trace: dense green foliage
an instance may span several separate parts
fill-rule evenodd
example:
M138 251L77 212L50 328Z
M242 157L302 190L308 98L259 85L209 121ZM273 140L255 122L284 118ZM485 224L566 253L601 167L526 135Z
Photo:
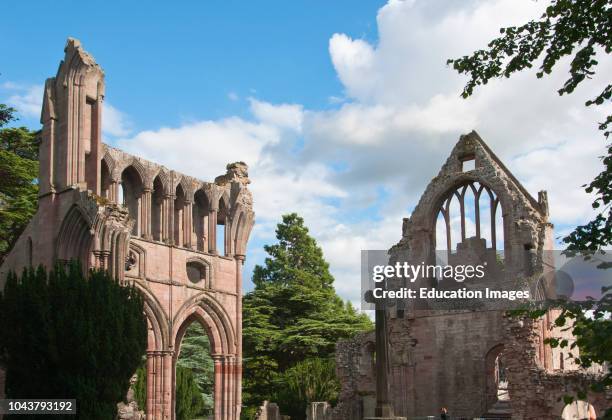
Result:
M591 78L595 74L598 63L598 56L612 52L612 0L552 0L544 13L539 19L530 21L521 26L500 28L501 36L491 41L486 49L479 50L461 58L448 60L455 70L470 77L462 93L463 98L469 97L477 86L487 84L491 79L510 76L514 73L533 67L543 57L537 74L539 78L551 73L556 64L565 56L572 56L568 79L558 91L560 95L571 94L580 83ZM586 224L576 227L574 231L563 240L571 250L597 250L612 244L612 213L609 208L612 203L612 143L607 148L607 155L602 157L604 168L591 183L585 186L587 192L596 194L592 206L600 212L595 218ZM608 84L597 96L586 101L585 106L609 104L612 94L612 85ZM612 121L612 115L608 115L605 121L599 123L599 128L608 140L610 132L609 125Z
M204 410L204 401L200 390L190 369L179 366L177 366L176 371L176 416L177 420L192 420Z
M137 404L140 411L146 411L147 383L146 358L143 358L141 364L136 371L136 375L137 379L134 385L134 398Z
M372 328L372 323L366 315L360 314L348 303L344 303L337 295L333 286L334 279L325 260L321 249L309 234L302 218L295 213L284 216L276 231L278 244L264 246L269 255L263 266L255 266L253 278L255 289L243 297L243 364L244 372L243 400L248 408L244 412L246 418L265 400L276 401L280 406L282 411L293 419L303 418L308 400L306 391L298 400L294 395L289 400L287 393L294 374L310 362L321 368L310 373L322 375L312 381L330 384L328 364L322 361L305 361L309 359L326 359L333 355L338 340ZM326 395L332 396L334 391L326 391Z
M90 420L115 418L116 404L125 398L132 374L140 363L146 348L147 329L142 296L135 288L121 285L102 271L92 271L86 277L77 263L71 263L67 271L59 264L49 273L43 268L26 270L20 278L13 274L9 275L3 293L0 297L0 362L6 369L6 398L75 398L77 402L77 418Z
M335 373L335 362L333 358L326 359L316 358L311 359L307 359L286 370L283 374L283 382L287 384L286 391L285 400L294 400L298 404L304 401L310 402L325 401L335 404L340 387L339 381Z
M568 79L558 91L560 95L571 94L580 83L591 78L595 74L599 56L612 53L612 0L552 0L542 16L521 26L500 29L501 36L488 43L488 49L475 51L472 55L447 61L459 72L470 76L462 94L464 98L469 97L477 86L486 84L493 78L506 77L540 63L538 78L551 73L556 64L565 56L572 56ZM608 364L608 370L603 378L592 384L592 390L599 391L612 386L612 322L609 317L612 312L612 289L604 289L601 300L589 300L585 302L552 301L551 306L562 309L562 314L556 322L559 327L570 328L576 338L575 344L553 338L546 341L553 346L579 348L580 353L575 359L579 365L586 368L595 363ZM595 196L592 206L598 213L593 220L576 228L563 240L568 246L568 252L579 251L600 251L612 245L612 144L607 144L607 155L602 157L604 168L591 183L585 186L586 192ZM612 85L608 84L597 96L586 101L585 106L609 105L612 94ZM612 115L608 115L605 121L598 124L605 138L609 139ZM542 315L546 309L522 312L536 318ZM612 418L612 408L606 412L606 418ZM577 396L583 399L585 391L580 391ZM600 264L601 269L609 268L607 264ZM570 401L573 397L568 395L565 401Z
M208 415L212 414L214 406L213 396L214 386L214 363L211 354L210 342L207 334L201 324L197 322L193 322L189 326L186 331L181 344L180 354L176 365L191 372L202 401L202 408L195 414L204 414ZM177 387L177 399L179 390Z
M38 174L38 150L37 133L31 131L24 127L14 128L1 128L6 124L15 120L14 110L0 103L0 264L36 211L38 188L36 181Z

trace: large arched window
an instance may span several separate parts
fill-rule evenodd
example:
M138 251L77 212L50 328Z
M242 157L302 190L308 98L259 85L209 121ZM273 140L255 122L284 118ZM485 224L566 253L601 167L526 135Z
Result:
M163 219L164 221L163 212L164 190L162 182L158 175L153 182L153 188L151 200L151 232L153 240L159 241L163 241Z
M185 388L187 383L186 376L190 376L197 389L192 398L200 400L200 411L194 414L199 418L220 418L220 416L215 417L215 407L219 405L220 395L215 395L221 389L220 385L215 392L215 378L220 378L219 374L215 372L215 363L213 359L210 339L205 325L197 319L187 319L188 325L183 327L184 331L178 346L175 368L175 378L176 382L175 391L176 395L174 401L178 401L182 393L188 392ZM175 407L177 418L183 418L179 407Z
M184 230L183 232L184 222L185 193L181 185L179 184L176 189L176 195L174 203L174 243L178 246L183 246Z
M219 200L219 208L217 216L217 229L216 233L217 245L217 250L220 254L224 255L228 255L229 251L228 243L226 239L226 235L228 227L228 223L229 219L228 210L223 199Z
M132 166L128 166L123 172L121 178L121 195L122 203L128 210L130 215L136 222L133 228L132 234L136 236L141 236L142 232L141 224L142 222L141 213L141 201L143 190L143 182L137 170Z
M209 205L208 200L204 191L200 189L194 194L194 203L192 208L193 222L193 234L195 238L195 243L198 250L203 251L208 251L208 227Z
M463 184L451 191L442 202L437 214L436 227L436 250L447 250L449 255L457 250L458 245L474 238L481 241L485 248L503 252L504 247L502 211L499 200L493 191L488 187L476 181L472 181Z
M102 159L101 164L101 190L100 195L105 198L111 200L113 199L112 194L110 190L111 186L111 177L110 170L106 161L106 160Z

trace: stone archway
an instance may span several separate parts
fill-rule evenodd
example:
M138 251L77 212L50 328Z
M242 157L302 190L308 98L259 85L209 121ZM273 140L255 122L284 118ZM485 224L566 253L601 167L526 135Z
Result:
M172 382L172 396L176 391L176 366L180 352L180 347L186 331L191 323L198 322L204 327L210 342L211 353L214 363L214 386L213 390L214 410L214 419L236 419L238 415L240 402L240 379L241 371L236 351L235 333L227 313L220 304L209 295L205 293L196 297L185 305L179 312L173 323L175 327L173 331L173 347ZM176 399L172 398L172 411L174 416L175 407L174 403Z
M505 366L505 361L503 356L504 346L503 344L498 344L489 350L485 358L486 390L486 398L487 410L489 410L497 404L509 401L510 397L508 390L508 381Z
M585 419L590 420L595 420L597 417L597 413L594 407L589 403L585 401L579 400L566 405L563 410L561 416L562 420L581 420Z

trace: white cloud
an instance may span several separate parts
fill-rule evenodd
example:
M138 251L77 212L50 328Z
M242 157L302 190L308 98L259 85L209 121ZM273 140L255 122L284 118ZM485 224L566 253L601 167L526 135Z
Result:
M10 92L8 97L5 102L16 109L20 115L30 118L38 118L40 117L43 94L44 89L43 85L23 85L11 82L4 82L2 88Z
M103 109L102 128L103 134L115 137L127 136L131 133L130 122L126 114L125 114L107 102L103 102L104 111Z
M30 85L8 81L0 84L0 89L5 92L6 98L4 101L9 105L17 109L19 115L29 118L33 118L37 119L40 117L44 90L44 86L36 84ZM122 112L107 102L104 102L103 133L114 137L125 136L129 135L131 131L129 118Z
M249 122L238 118L229 118L224 120L214 121L205 121L188 124L175 128L165 127L155 131L144 131L137 133L134 137L121 139L116 142L117 146L129 152L161 163L171 168L193 176L211 180L225 172L225 165L230 162L241 160L251 164L260 160L263 147L279 141L278 132L272 128L261 124Z
M285 128L300 132L302 127L303 113L303 108L301 105L289 104L271 104L267 102L260 101L254 98L249 98L250 107L251 111L256 118L262 122L281 128Z
M372 43L340 33L331 36L328 53L345 91L329 99L338 107L331 110L305 109L301 104L273 104L254 97L248 100L253 119L235 118L198 122L172 128L141 132L117 142L119 147L203 179L211 179L224 172L225 163L244 159L250 166L257 221L252 240L267 243L274 239L274 227L284 212L296 211L301 214L323 248L336 280L336 288L343 297L357 303L359 299L360 249L386 249L401 238L402 217L407 217L430 180L436 175L460 134L476 130L532 193L547 188L553 221L563 230L590 217L590 201L580 187L598 171L596 157L603 153L603 143L594 123L602 119L603 109L584 108L584 101L602 86L601 80L590 81L570 96L559 97L556 92L566 79L567 59L552 76L537 80L532 71L481 87L469 101L459 97L465 79L446 66L446 58L462 56L486 45L500 27L515 24L540 15L545 2L520 2L505 0L455 2L438 0L391 1L377 12L378 42ZM612 62L600 59L599 75L612 72ZM263 256L260 250L254 253L260 262Z

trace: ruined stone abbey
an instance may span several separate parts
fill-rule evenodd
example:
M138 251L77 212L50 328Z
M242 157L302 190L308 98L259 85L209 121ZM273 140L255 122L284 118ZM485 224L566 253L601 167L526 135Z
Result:
M202 181L102 144L101 128L104 93L104 72L76 39L69 39L56 76L46 80L42 111L38 211L0 267L0 290L9 270L21 271L25 267L43 265L50 267L57 261L79 260L85 269L104 268L122 283L135 285L144 295L148 323L147 380L146 419L175 420L175 369L184 333L191 322L200 322L208 333L214 365L214 419L239 420L241 411L242 343L242 272L248 239L254 220L247 165L242 162L227 164L227 171L212 182ZM578 370L568 352L545 345L545 338L567 334L554 328L554 310L538 320L513 319L500 309L448 311L407 305L389 309L387 327L390 402L396 416L409 417L438 414L441 407L448 407L453 416L528 419L559 419L564 411L563 395L593 378ZM430 183L410 217L403 220L402 238L390 251L391 259L404 254L410 263L436 263L438 249L446 249L448 264L462 264L474 257L499 267L503 281L525 280L533 296L555 297L554 285L539 281L550 266L545 251L553 248L553 230L545 191L533 198L475 132L462 136L437 176ZM376 394L375 337L372 331L337 344L336 361L342 388L336 408L310 407L312 420L361 420L375 415ZM601 412L612 403L612 394L589 394L585 407ZM452 231L453 219L459 223L459 231ZM0 370L0 395L4 388ZM278 419L278 407L275 414L265 418ZM435 279L420 280L431 285Z
M411 305L397 305L387 311L388 371L389 402L396 416L407 418L438 414L443 406L456 418L517 419L551 419L588 418L589 408L600 414L612 404L612 394L589 394L587 400L566 407L562 398L590 382L597 369L587 373L578 370L567 349L553 348L543 341L548 337L561 337L573 340L572 333L553 326L558 312L551 310L539 320L508 317L505 310L490 308L459 310L432 308L425 301ZM437 176L431 181L411 215L403 221L402 238L390 251L391 260L406 260L412 264L435 264L442 256L450 266L488 261L488 267L499 267L497 281L529 290L536 299L556 298L556 287L545 274L555 268L548 251L553 249L553 227L550 222L547 195L543 190L534 199L477 134L473 132L461 137ZM334 410L334 419L356 420L375 416L376 379L379 369L375 364L375 333L368 333L337 344L336 363L342 387L339 403ZM436 285L436 278L420 278L423 287ZM454 219L458 226L455 231L450 227ZM462 286L471 287L470 280Z
M56 260L78 259L85 268L105 268L121 282L135 285L144 294L149 333L147 353L147 400L145 410L148 419L174 419L175 368L183 334L192 321L199 321L208 332L214 364L214 411L216 419L234 420L239 418L241 402L241 324L242 270L247 242L254 220L247 167L242 161L227 165L227 173L210 182L202 181L102 144L101 128L104 93L104 72L76 39L69 39L56 76L46 81L41 119L43 126L40 150L39 203L37 212L0 268L0 279L4 281L9 270L21 271L24 267L42 264L50 268Z

